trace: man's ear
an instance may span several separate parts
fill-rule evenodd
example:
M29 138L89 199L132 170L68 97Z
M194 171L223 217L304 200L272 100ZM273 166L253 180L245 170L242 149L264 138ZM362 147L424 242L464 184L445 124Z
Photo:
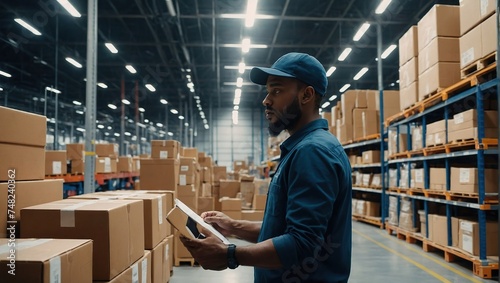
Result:
M310 102L315 100L315 91L313 87L311 86L307 86L304 90L304 91L301 97L301 104L305 104L310 103Z

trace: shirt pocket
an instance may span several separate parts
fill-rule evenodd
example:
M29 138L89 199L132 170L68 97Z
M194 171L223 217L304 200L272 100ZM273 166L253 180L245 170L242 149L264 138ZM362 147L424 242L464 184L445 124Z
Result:
M270 183L268 194L267 203L267 207L266 209L269 214L276 217L277 216L283 216L285 213L286 202L286 198L284 193L279 185L273 182Z

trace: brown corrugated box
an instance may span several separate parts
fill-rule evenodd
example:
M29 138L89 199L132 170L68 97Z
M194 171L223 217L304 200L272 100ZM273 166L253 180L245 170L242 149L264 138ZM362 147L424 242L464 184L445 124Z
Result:
M133 161L132 157L121 156L118 158L117 167L117 172L133 172Z
M163 282L167 282L169 281L164 279L170 279L170 273L168 270L169 261L174 261L168 254L173 247L168 246L168 250L167 251L168 239L163 239L160 243L151 250L151 275L152 283Z
M201 186L201 192L200 196L203 197L211 197L212 195L212 185L208 183L203 183Z
M225 166L213 166L213 178L214 182L218 182L223 179L227 179L227 167Z
M197 148L191 147L184 147L184 157L191 157L196 159L196 162L198 162L198 152Z
M415 81L408 86L400 90L400 110L403 110L415 104L418 100L418 81Z
M5 121L0 124L0 133L3 133L0 137L0 143L5 143L30 146L39 147L45 147L46 143L46 125L47 121L45 116L38 115L5 107L0 106L0 121ZM1 157L0 160L4 160Z
M479 193L478 176L478 168L462 168L452 167L451 169L450 178L451 182L450 191L456 192L473 193ZM485 191L487 193L498 193L498 169L490 169L486 168L485 171L485 179L484 177Z
M400 112L400 92L392 90L385 90L383 93L384 115L384 122L388 118ZM366 93L367 97L368 105L375 105L375 110L380 111L380 106L379 91L375 90L370 90Z
M21 238L47 238L90 239L94 240L93 249L93 280L110 280L124 270L143 255L144 248L143 215L143 202L130 200L100 200L96 201L90 200L67 199L21 209L22 226L21 231Z
M413 57L416 57L418 54L418 29L416 25L410 28L399 40L399 56L400 66L404 65L407 62Z
M180 169L179 174L192 175L194 174L196 165L197 162L195 158L189 157L181 157L180 160Z
M143 226L144 234L144 243L145 249L152 249L167 236L167 222L165 218L167 213L166 196L165 194L150 194L140 193L134 194L126 193L120 194L120 190L115 193L94 193L74 196L70 199L88 199L107 200L111 199L128 200L140 200L143 202L144 228Z
M264 211L262 210L243 210L242 213L242 220L253 221L262 221L264 216Z
M176 230L175 229L174 238L174 257L180 259L191 259L192 257L190 253L183 244L180 240L179 237L180 233Z
M420 75L419 76L419 84L418 88L419 92L419 101L422 101L426 95L430 94L440 89L448 87L454 84L460 80L460 63L443 62L439 62Z
M174 140L152 140L151 143L151 158L158 159L163 159L172 158L176 159L180 157L180 147L181 147L179 142Z
M233 169L235 172L239 172L241 170L247 170L248 168L246 164L246 161L242 160L235 160L233 163Z
M200 214L207 211L213 211L214 209L214 201L215 201L213 197L198 197L197 202L198 200L198 212L197 210L198 215L202 215Z
M447 222L447 218L448 217L440 215L434 214L432 215L432 231L433 231L431 239L433 242L443 246L448 246ZM430 218L431 215L427 216ZM430 223L428 224L431 224L431 222L429 218Z
M78 143L80 144L66 144L66 148L67 158L69 160L83 160L85 156L85 153L84 144Z
M147 283L152 283L152 261L151 252L146 250L141 258L135 262L121 273L115 277L111 280L107 281L100 281L96 283L122 283L126 282Z
M359 199L356 201L356 205L357 206L353 207L353 213L359 215L365 215L366 205L366 201L364 200Z
M6 144L0 143L0 181L6 181L13 178L8 177L13 174L10 170L15 170L15 181L34 180L45 179L45 151L44 147L39 147L22 145L12 144ZM5 136L3 132L1 136ZM3 124L9 124L8 122Z
M365 215L373 217L380 217L380 203L377 202L365 201L366 206L365 211Z
M418 126L412 129L412 150L418 150L423 148L422 127L421 129L421 126Z
M118 145L116 144L95 144L95 151L97 156L100 157L107 157L116 158L118 155Z
M96 157L95 172L96 173L116 173L117 171L117 162L116 158L106 157Z
M196 175L192 174L191 175L187 175L182 173L180 173L178 177L179 179L179 185L195 185Z
M211 167L204 167L203 166L201 175L202 177L202 182L205 183L212 183L213 181L213 172Z
M479 126L477 119L478 114L476 109L471 109L454 115L453 120L449 125L448 131L451 132L455 131ZM498 111L483 111L484 119L484 128L498 128Z
M224 215L225 214L229 217L236 220L241 220L242 218L242 211L224 211Z
M224 197L220 199L222 211L241 211L242 207L242 199L236 198L226 198Z
M146 190L173 190L175 191L179 182L179 159L141 159L140 171L141 187Z
M496 14L494 14L486 20L481 24L482 51L482 55L480 56L484 57L494 52L496 52L497 44L497 38L498 38L496 26Z
M444 168L430 168L429 171L429 189L432 190L438 190L445 191L446 189L446 169Z
M252 208L256 210L264 210L266 206L267 196L268 195L261 195L255 194L254 197L253 201Z
M240 193L241 191L243 201L245 206L251 206L251 205L253 201L253 196L255 191L255 187L253 183L254 182L241 182L240 185Z
M170 275L173 271L174 257L174 235L171 235L166 238L165 252L165 256L169 258L167 258L167 263L168 264L164 265L166 272L167 273L164 281L161 282L169 282Z
M459 240L460 224L460 219L455 217L450 218L452 219L452 246L455 247L459 247Z
M76 174L81 174L85 172L85 164L84 160L78 159L76 160L72 160L70 161L71 167L71 172L69 173Z
M14 219L10 219L20 221L21 209L32 206L49 202L63 199L63 179L53 179L51 180L27 181L15 181L15 196ZM6 206L1 206L6 209L0 209L0 238L4 238L7 237L6 231L7 223L7 211ZM9 184L7 183L0 183L0 203L7 204L8 200L13 198L8 196ZM11 184L10 188L12 188Z
M371 174L361 174L362 178L361 176L362 181L362 185L366 187L366 186L370 186L370 183L371 185L373 175Z
M199 158L199 162L200 166L205 167L213 167L213 163L212 158L211 156L207 156Z
M449 141L453 141L469 139L477 139L478 137L478 128L476 127L471 127L473 128L469 128L455 131L451 132L448 133L448 139ZM485 128L484 131L484 138L497 138L498 136L498 128Z
M377 134L379 131L378 127L380 126L378 122L379 118L378 111L369 109L353 109L353 125L354 131L353 138L356 140L370 135Z
M0 239L0 282L46 283L59 282L84 283L92 282L92 248L93 244L91 240L51 239L15 239L16 246L15 260L13 264L15 275L9 274L10 268L9 250L12 248L8 239Z
M176 198L178 199L191 209L194 211L198 211L198 199L197 195L193 196L181 195Z
M66 151L46 151L45 154L45 175L55 175L66 174L67 172L67 166L66 159L67 161L66 155Z
M451 37L460 37L460 29L459 6L441 5L435 5L418 23L418 48L419 52L432 41L431 40L438 36Z
M423 49L419 52L418 63L418 74L422 74L424 72L432 66L439 62L460 62L460 42L459 38L445 37L436 37Z
M419 62L418 57L412 57L410 60L400 67L399 74L400 81L399 85L401 89L405 88L409 86L414 82L418 81L419 67Z
M461 68L466 67L471 64L474 63L482 57L482 45L481 26L477 26L465 34L460 38L460 64Z
M463 35L471 29L477 25L483 20L490 15L495 12L496 6L495 0L460 0L460 34Z
M381 162L380 155L380 151L378 150L368 150L370 151L365 151L362 153L363 159L363 164L368 164L377 163Z
M422 168L418 168L420 169L411 169L411 177L414 182L415 188L424 188L424 169Z
M459 244L459 248L475 256L479 256L479 243L480 241L479 226L478 222L461 219L460 221ZM498 256L498 222L487 222L485 236L486 234L486 239L481 240L486 242L486 256Z
M236 194L240 192L240 182L235 180L220 180L220 187L219 196L222 197L226 197L235 198Z

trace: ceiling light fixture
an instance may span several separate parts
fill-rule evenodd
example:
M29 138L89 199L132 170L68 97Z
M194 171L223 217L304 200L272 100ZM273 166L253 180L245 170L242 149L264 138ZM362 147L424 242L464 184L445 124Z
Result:
M240 88L241 86L242 88L243 83L243 79L240 77L237 78L236 86Z
M166 133L169 135L167 136L173 136L173 133L171 132Z
M131 136L131 134L132 133L128 132L123 133L127 136Z
M133 74L137 73L136 69L131 65L126 65L126 69L131 73Z
M165 105L168 104L168 101L164 99L160 99L160 102Z
M375 12L376 14L380 14L384 13L384 12L392 1L393 0L382 0L378 7L376 8Z
M38 30L29 24L25 21L19 18L16 18L15 21L16 22L23 27L33 33L33 34L38 36L43 35Z
M66 10L71 16L79 18L81 15L73 5L67 0L57 0Z
M118 133L114 133L114 136L119 137L121 135Z
M126 99L122 99L122 103L128 105L130 105L130 101L129 101Z
M113 104L108 104L108 106L109 108L114 110L117 109L117 108L118 107Z
M370 26L370 24L366 22L365 23L364 22L356 33L353 38L353 41L359 41L369 28Z
M178 111L176 109L172 109L169 111L173 114L178 114Z
M235 99L236 97L239 98L241 97L241 93L242 93L241 89L237 88L239 89L235 89Z
M341 93L342 93L348 89L351 85L350 84L346 84L338 91Z
M174 7L173 2L172 0L166 0L166 4L170 15L173 17L177 16L176 15L176 11Z
M250 45L251 43L250 38L246 38L242 40L242 52L244 53L248 53L250 49Z
M149 91L154 92L156 91L156 88L151 84L146 84L145 86Z
M0 75L4 76L8 78L12 77L12 75L6 72L0 70Z
M112 130L112 127L110 126L107 127L108 130Z
M328 101L324 103L323 103L321 107L324 108L328 107L330 104L330 102Z
M81 132L85 132L85 129L78 127L77 126L76 130Z
M209 129L209 125L207 124L205 124L204 127L207 131Z
M245 67L246 67L245 63L241 62L240 64L239 62L238 69L239 73L242 74L245 72Z
M247 5L247 9L245 21L245 26L248 27L253 27L255 20L257 6L258 0L248 0Z
M98 127L96 128L103 129L105 128L105 126L100 124L96 126Z
M48 91L58 94L62 93L61 92L60 90L50 87L49 87L44 88Z
M80 110L77 110L76 113L82 115L84 114L84 112Z
M336 67L333 66L329 68L326 74L327 77L329 77L335 72L336 68Z
M397 47L397 45L393 44L391 45L382 53L381 57L382 59L386 59Z
M353 80L359 80L369 69L366 67L362 68L354 77Z
M82 68L82 65L78 62L72 58L70 57L66 57L65 60L74 66L78 68Z
M138 109L138 110L143 113L145 112L145 109L141 107Z
M105 89L109 87L105 84L103 83L98 83L97 85L102 88Z
M232 112L232 118L233 124L237 125L238 123L238 111L234 110Z
M163 128L163 124L161 123L156 123L156 126L161 128L162 126Z
M184 120L185 117L181 115L180 115L177 117L181 120Z
M74 100L73 103L74 105L78 105L78 106L82 105L82 103L78 101Z
M332 101L336 99L337 97L337 95L332 95L329 99L329 101Z
M352 48L345 48L345 49L341 54L338 59L338 61L343 61L348 57L352 50Z
M239 110L239 106L237 105L235 105L234 108L234 110Z
M111 43L105 43L105 45L111 53L115 54L119 52L118 51L115 46Z

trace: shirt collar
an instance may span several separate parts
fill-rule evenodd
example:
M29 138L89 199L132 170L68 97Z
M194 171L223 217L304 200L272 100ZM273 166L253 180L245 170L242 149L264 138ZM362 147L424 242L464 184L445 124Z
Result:
M327 120L323 119L318 119L309 123L302 128L283 142L280 146L281 154L281 160L285 156L307 135L311 132L315 130L320 129L328 130L328 124Z

